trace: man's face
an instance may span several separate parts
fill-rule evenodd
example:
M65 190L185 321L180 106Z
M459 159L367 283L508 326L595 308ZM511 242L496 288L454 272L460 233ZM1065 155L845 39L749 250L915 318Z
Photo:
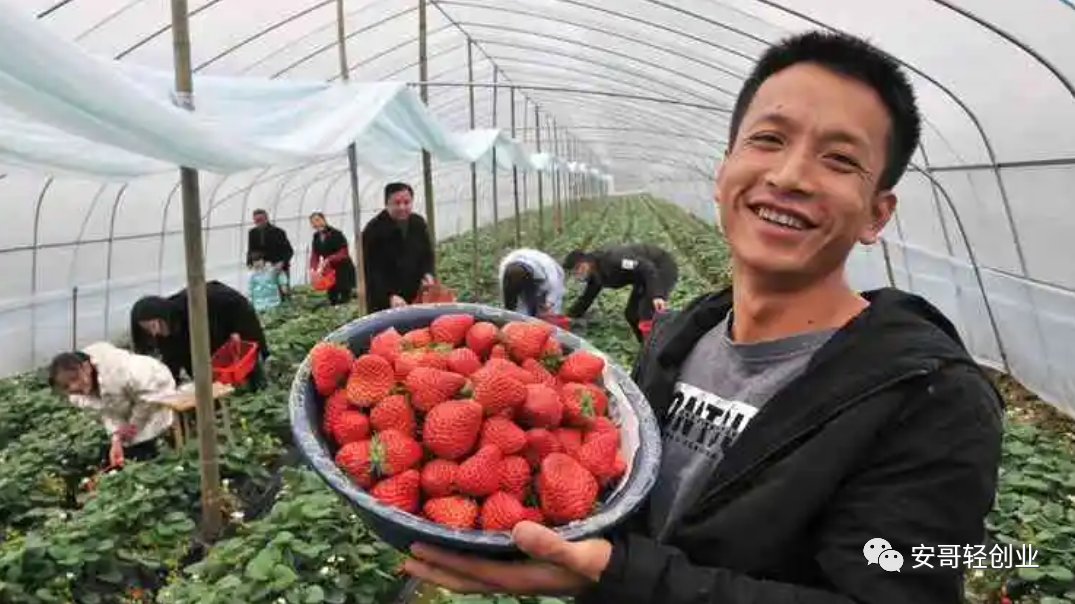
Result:
M58 374L55 381L56 387L59 391L69 395L79 394L84 395L91 394L93 386L92 368L88 362L84 362L75 369L64 370Z
M576 278L581 280L588 278L592 271L593 270L592 263L588 261L580 261L575 265L574 272Z
M389 214L392 219L399 221L405 220L411 215L413 201L412 194L406 190L397 191L390 196L386 203L386 207Z
M153 337L168 336L167 323L160 319L149 319L138 322L144 331Z
M252 218L255 226L260 227L267 225L268 219L267 215L259 213L255 213Z
M737 263L758 276L775 278L785 286L811 284L841 269L855 243L873 244L895 208L895 196L889 191L877 191L877 182L886 164L886 143L891 121L883 103L872 88L813 64L800 64L776 73L761 85L744 116L737 138L718 170L716 197L721 223Z

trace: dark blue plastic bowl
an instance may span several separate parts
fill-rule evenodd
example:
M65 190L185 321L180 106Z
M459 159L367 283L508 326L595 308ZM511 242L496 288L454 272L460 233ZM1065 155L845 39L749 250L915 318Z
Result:
M456 530L379 503L351 480L334 462L335 447L321 432L324 398L312 387L308 356L296 372L290 394L289 411L293 436L308 463L332 488L349 501L372 531L385 542L401 551L407 551L412 543L422 542L457 551L499 558L519 556L507 531ZM661 456L661 442L658 426L647 400L626 372L606 357L606 386L610 391L609 414L620 426L624 441L637 441L628 472L616 489L601 502L597 512L589 518L556 528L564 538L574 541L593 537L607 532L634 512L646 498L656 482ZM499 325L512 321L538 321L524 315L484 305L460 303L418 305L383 311L350 322L325 337L326 341L346 343L357 356L365 352L373 335L393 325L401 332L429 325L439 315L462 312ZM554 335L566 350L586 349L601 355L592 345L570 332L554 327Z

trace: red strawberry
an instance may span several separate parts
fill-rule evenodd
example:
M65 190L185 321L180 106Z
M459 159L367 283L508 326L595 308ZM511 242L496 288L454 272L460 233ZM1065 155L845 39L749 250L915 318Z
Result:
M527 372L533 377L534 381L529 383L543 384L552 387L557 387L557 382L555 376L539 361L532 359L526 359L520 363L520 367Z
M502 373L507 374L525 384L538 383L537 378L530 372L517 365L509 359L503 358L490 358L480 369L470 376L471 379L475 386L486 378L497 373Z
M541 428L537 428L527 431L527 446L523 453L531 465L537 467L551 453L563 451L563 447L560 441L551 431Z
M551 370L557 371L563 361L563 351L562 346L557 339L550 337L546 342L544 349L542 351L540 358L541 364Z
M491 349L488 355L490 359L498 358L499 359L509 359L509 355L507 349L501 344L495 344Z
M432 343L432 335L428 327L424 327L409 331L403 335L402 342L404 350L424 348L428 346Z
M495 324L484 321L480 321L471 326L467 332L465 339L467 347L476 353L481 357L485 357L497 343L499 339L499 329Z
M324 432L333 439L337 438L335 434L343 414L348 410L352 408L349 402L347 394L345 389L340 389L329 396L326 402L322 424Z
M354 361L347 385L348 397L353 404L362 407L368 407L372 406L386 396L391 390L395 383L395 373L391 362L380 356L371 354L364 354Z
M351 370L354 359L353 355L349 348L339 344L327 342L318 342L311 350L309 354L309 363L312 380L318 393L324 396L329 396L345 383Z
M369 353L380 356L393 363L402 351L402 336L393 326L382 331L370 339Z
M552 332L552 326L542 321L525 322L518 321L506 324L501 330L502 341L511 357L518 361L528 358L539 358Z
M476 320L474 316L463 313L454 313L439 316L431 322L429 327L433 342L448 344L453 347L458 346L463 343L471 327L475 324Z
M500 470L500 489L505 492L517 497L521 501L526 497L531 481L531 470L530 465L524 457L517 455L513 455L502 459Z
M452 400L436 406L426 415L422 430L422 442L429 451L438 457L449 460L461 459L473 450L478 438L483 420L483 408L473 400Z
M592 383L602 375L605 366L605 358L584 350L576 350L565 357L557 375L565 382Z
M494 445L488 445L481 448L473 455L461 463L456 474L456 487L460 493L476 497L484 497L490 495L498 490L500 485L500 466L503 456L499 448Z
M371 442L367 440L344 445L338 451L335 457L336 464L348 474L357 485L365 489L369 489L373 482L370 470L370 462Z
M563 415L563 404L557 391L546 385L527 385L527 396L519 410L520 419L527 425L533 428L554 428L560 425Z
M582 445L582 431L578 429L563 427L559 427L552 431L561 443L563 452L573 457L577 457L579 450Z
M592 421L591 425L583 434L583 444L600 435L608 433L615 434L617 446L619 445L619 432L618 428L612 420L606 416L598 416Z
M356 409L349 409L341 414L340 418L335 430L336 441L341 446L349 443L367 440L370 436L370 423L368 417L363 413Z
M470 529L475 527L479 511L478 505L470 499L458 496L446 496L427 500L423 507L423 513L431 521L457 529Z
M477 383L474 389L474 400L482 406L486 416L496 415L507 409L514 408L525 401L527 393L524 383L504 372L495 371Z
M618 454L618 433L605 432L595 437L580 447L576 456L582 466L588 470L602 486L617 478L619 469L616 462Z
M561 390L561 400L564 405L564 422L578 427L588 427L592 425L593 420L597 417L606 415L607 409L607 397L601 389L590 385L571 382L564 384Z
M552 453L542 461L536 484L539 497L541 511L548 521L556 525L563 524L588 517L592 513L599 490L599 486L594 476L573 458L563 453Z
M451 371L464 376L469 376L482 368L482 363L477 353L468 348L458 348L447 354L447 368Z
M417 367L407 375L404 384L410 394L410 403L421 412L428 412L437 405L446 401L460 391L466 382L466 378L456 373L428 367Z
M370 424L375 431L397 430L409 436L415 435L416 421L413 409L404 395L388 395L380 401L370 412Z
M421 475L422 489L428 497L444 497L455 493L455 483L458 466L456 462L440 459L432 459L422 468Z
M499 491L490 495L483 503L480 514L480 524L482 529L486 531L509 531L519 522L525 519L527 514L521 502L512 495Z
M417 470L411 469L386 479L379 482L371 489L370 494L383 504L401 509L412 514L418 512L420 495L420 476Z
M418 466L423 454L421 445L413 438L404 433L397 430L385 430L375 435L370 442L370 460L374 474L378 476L394 476Z
M534 522L540 524L545 524L545 519L539 507L524 507L524 516L523 520Z
M486 419L482 427L479 439L479 448L489 445L496 445L504 455L512 455L523 450L527 443L526 433L510 419L494 416Z

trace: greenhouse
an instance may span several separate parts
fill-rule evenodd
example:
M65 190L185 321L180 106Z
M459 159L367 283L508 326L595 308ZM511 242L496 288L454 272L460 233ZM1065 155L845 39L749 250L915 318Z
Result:
M0 229L0 465L0 603L567 602L565 594L512 593L466 594L398 573L400 555L325 478L295 437L294 399L315 344L367 313L367 254L361 242L388 205L392 182L409 184L414 211L429 231L436 278L460 302L502 306L501 260L515 248L539 249L559 263L573 251L642 242L668 251L679 273L662 304L675 311L732 283L731 253L715 198L715 179L727 152L739 94L767 47L808 30L849 34L875 45L909 77L922 118L920 139L894 192L899 203L873 245L855 244L845 271L854 291L894 288L923 297L951 321L967 351L1004 397L1003 440L984 544L1033 548L1034 564L968 565L962 578L966 603L1075 603L1075 240L1066 239L1075 219L1064 208L1075 187L1075 7L1071 1L861 0L520 0L3 0L0 21L0 198L11 213ZM151 457L110 471L108 435L97 419L55 392L55 358L103 342L130 345L140 299L175 296L190 289L189 404L169 426L198 428ZM276 307L256 312L272 355L257 365L264 383L219 396L220 419L213 412L208 281L248 293L256 220L281 228L290 246L290 291ZM628 374L639 360L640 345L623 319L631 290L606 288L572 330ZM311 267L328 256L312 223L315 215L342 234L357 274L353 301L329 305ZM689 602L894 602L847 592L797 600L719 598L701 589ZM565 275L564 312L585 286ZM907 549L902 575L920 573Z

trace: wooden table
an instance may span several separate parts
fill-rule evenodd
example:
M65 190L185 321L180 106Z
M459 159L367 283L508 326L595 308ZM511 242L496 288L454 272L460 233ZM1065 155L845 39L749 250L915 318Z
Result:
M177 447L182 447L188 434L192 434L196 425L196 401L193 383L182 386L177 392L149 399L148 402L168 407L174 411L176 415L172 428ZM230 419L230 415L225 398L235 390L232 386L214 382L212 386L212 399L219 404L223 416L225 436L230 444L233 437Z

